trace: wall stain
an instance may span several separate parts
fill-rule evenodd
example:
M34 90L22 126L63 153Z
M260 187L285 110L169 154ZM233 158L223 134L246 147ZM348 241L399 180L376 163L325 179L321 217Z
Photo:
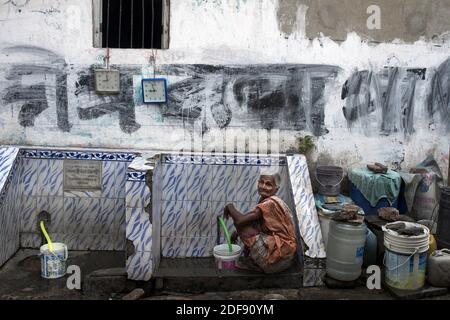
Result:
M430 124L439 123L445 128L446 132L450 132L450 57L445 62L444 61L436 71L431 81L431 87L427 99L427 110L430 117Z
M419 80L425 80L427 69L395 68L385 68L378 72L366 70L355 72L345 83L342 89L341 95L341 99L346 101L343 109L343 113L350 127L358 120L364 122L362 126L368 135L372 133L369 125L371 115L377 112L381 112L380 124L378 122L378 134L385 135L389 135L396 132L403 132L405 136L410 135L414 133L414 110L416 102L416 88Z

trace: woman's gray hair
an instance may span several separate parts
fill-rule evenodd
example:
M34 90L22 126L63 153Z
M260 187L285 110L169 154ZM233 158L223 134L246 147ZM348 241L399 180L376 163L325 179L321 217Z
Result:
M279 166L273 166L269 167L262 167L260 172L260 176L272 176L278 188L280 186L281 182L281 176L279 173Z

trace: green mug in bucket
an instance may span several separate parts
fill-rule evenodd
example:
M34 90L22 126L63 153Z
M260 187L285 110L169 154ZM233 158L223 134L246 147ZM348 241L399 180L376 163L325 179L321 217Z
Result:
M41 269L41 277L48 279L56 279L65 276L66 272L66 263L68 256L68 251L67 246L63 243L53 243L53 252L49 251L49 246L50 245L46 244L40 247Z

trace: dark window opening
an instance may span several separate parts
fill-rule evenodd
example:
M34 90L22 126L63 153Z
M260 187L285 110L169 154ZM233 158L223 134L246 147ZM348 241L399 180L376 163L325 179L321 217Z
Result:
M102 22L101 26L102 38L102 47L117 48L131 48L162 49L163 23L163 0L103 0L102 11Z

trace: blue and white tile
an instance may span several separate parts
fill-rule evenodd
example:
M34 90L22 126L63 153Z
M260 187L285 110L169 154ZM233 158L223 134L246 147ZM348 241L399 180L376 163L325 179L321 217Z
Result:
M40 163L38 169L38 183L37 181L38 189L38 194L42 196L63 196L63 161L59 160L39 160Z
M310 257L315 258L325 258L326 256L320 225L316 209L306 159L303 155L297 155L295 156L288 156L287 158L289 174L299 227L300 233L305 243L308 248L305 254Z
M236 182L235 186L236 190L236 195L235 200L239 202L246 202L251 201L255 199L255 193L257 193L257 183L259 176L259 167L253 166L240 166L240 174L236 175Z
M228 203L224 201L211 201L210 203L209 201L209 206L211 214L211 216L213 220L217 220L218 217L223 217L225 205Z
M186 181L186 189L187 195L186 200L198 200L209 201L211 192L211 177L209 173L210 166L206 165L187 165L184 173L185 177L184 181Z
M171 164L163 165L162 178L162 183L161 190L162 200L172 200L170 201L179 200L184 200L186 195L186 184L182 184L183 178L183 174L185 169L184 165L177 164L175 165Z
M27 196L22 196L20 214L21 212L21 232L37 232L37 218L38 210L36 206L36 198Z
M4 147L0 148L0 189L2 189L5 183L16 160L17 156L19 152L19 148L9 147Z
M182 237L161 237L161 252L163 257L176 258L182 258L186 257L186 238Z
M42 237L37 233L30 233L24 232L20 234L20 246L23 248L28 248L39 249L42 244Z
M111 161L103 161L102 164L102 197L111 199L113 198L117 198L117 195L115 187L116 176L115 171L116 167L115 162Z
M48 232L54 232L61 233L66 231L67 219L64 209L64 201L63 197L36 197L36 203L37 213L42 211L46 211L50 214L51 220L50 224L47 226ZM36 226L38 222L36 219Z
M150 280L153 272L153 257L151 252L137 252L127 258L126 264L126 268L128 276L128 279L138 281L146 281Z
M116 162L115 165L116 165L115 172L115 197L118 198L125 198L126 189L125 184L127 180L127 169L128 163L126 162Z
M227 193L232 191L233 186L232 183L234 172L234 167L230 165L217 165L210 168L210 173L212 177L212 189L210 199L210 201L226 201L234 196Z
M33 159L22 159L22 163L23 167L21 183L21 188L23 195L28 196L33 196L38 194L38 186L37 188L38 174L39 160Z
M113 230L117 230L118 228L117 221L118 223L117 215L119 214L117 206L117 200L113 199L100 199L100 210L96 212L93 212L93 224L91 232L94 234L105 234L112 233Z
M161 236L166 237L186 237L186 216L184 206L186 202L180 201L162 201Z
M133 208L144 207L150 203L151 199L151 195L150 190L147 185L143 182L134 182L126 181L126 206L129 208Z
M129 171L127 168L126 175L126 181L143 182L145 181L145 174L147 173L140 171ZM120 163L119 163L117 164L122 164Z
M65 213L67 217L67 225L66 229L68 234L75 234L79 235L86 234L92 234L94 223L94 218L96 214L100 211L100 199L90 198L67 198L64 203L64 207Z
M92 244L93 240L93 235L89 234L64 234L64 238L65 238L64 242L67 246L69 251L72 250L89 250Z
M116 216L116 220L115 224L117 227L116 239L115 241L114 250L125 250L126 240L126 212L125 199L117 199L115 204L117 211Z
M91 238L91 242L89 246L89 250L104 251L110 251L114 250L115 238L115 236L110 234L96 234L89 237Z
M85 191L77 191L73 190L75 191L64 191L64 197L67 198L101 198L102 196L102 192L101 190Z
M203 201L185 201L184 204L186 220L186 237L208 237L212 236L211 223L212 219L212 215L209 209L208 203Z
M152 247L152 226L150 222L148 213L142 208L127 208L126 223L126 239L127 239L133 242L136 251L151 251Z
M211 237L193 237L191 238L186 238L186 257L211 257L213 254L213 249L215 245L215 238Z

